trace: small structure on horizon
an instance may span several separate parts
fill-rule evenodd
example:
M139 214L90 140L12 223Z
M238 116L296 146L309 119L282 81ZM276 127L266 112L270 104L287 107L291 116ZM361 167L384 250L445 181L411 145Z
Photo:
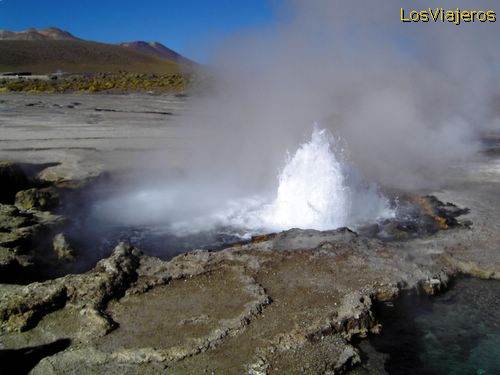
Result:
M0 76L5 76L9 77L13 76L20 77L28 76L32 76L32 73L30 72L5 72L0 74L2 75Z

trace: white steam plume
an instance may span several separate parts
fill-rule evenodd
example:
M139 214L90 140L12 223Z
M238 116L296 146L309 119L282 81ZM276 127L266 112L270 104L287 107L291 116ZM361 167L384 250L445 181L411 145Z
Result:
M181 166L186 175L177 187L190 193L183 199L176 195L174 201L202 221L217 208L223 209L230 200L240 202L241 197L262 196L278 190L277 174L283 167L286 150L295 150L311 132L310 125L315 120L345 142L348 164L367 180L388 187L411 189L440 185L446 177L450 165L475 154L481 132L498 128L498 101L500 48L497 48L500 23L472 23L459 26L445 23L402 24L398 17L400 7L453 7L500 10L500 1L432 1L422 2L334 0L296 0L277 4L278 21L268 27L246 32L224 41L215 49L211 66L214 86L210 92L190 99L191 112L178 118L179 128L194 134ZM348 195L349 209L346 217L339 213L330 225L363 221L363 216L375 218L384 206L375 188L363 189L355 174L343 172L343 180L334 178L331 186L322 185L321 180L311 181L311 191L330 191ZM336 196L328 196L322 205L316 197L302 224L314 226L316 206L326 207L338 213L346 209L334 204ZM167 152L147 162L163 170L169 157ZM299 213L308 203L303 198L285 209ZM153 211L168 218L172 211L168 206ZM306 190L299 178L294 188L284 190L290 192ZM137 189L143 189L150 183L142 175ZM277 218L275 224L280 227L294 224ZM258 212L263 201L254 202L248 205ZM139 215L140 207L132 205L130 216ZM238 202L232 213L235 220L241 206ZM239 218L251 228L249 215ZM151 204L161 205L162 199L152 198ZM163 186L172 186L172 180L165 179ZM362 214L367 207L374 207L369 214ZM324 172L326 178L336 166Z

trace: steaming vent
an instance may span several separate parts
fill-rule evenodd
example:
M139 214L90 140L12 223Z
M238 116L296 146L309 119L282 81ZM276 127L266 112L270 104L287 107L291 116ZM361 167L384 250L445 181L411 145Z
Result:
M230 209L218 215L219 225L247 229L245 236L257 233L286 230L292 228L328 230L346 226L354 227L363 224L394 216L394 212L390 207L388 200L380 195L376 186L363 184L359 175L341 161L343 150L335 147L339 144L329 131L315 126L310 140L302 144L288 161L279 175L277 191L270 203L261 197L232 201Z
M327 130L315 127L310 140L300 146L294 155L289 160L279 176L279 183L276 200L263 212L263 224L275 229L286 229L294 227L323 230L332 229L346 225L349 205L349 198L341 165L331 147L334 143L334 139Z
M274 192L247 197L216 199L200 199L200 189L186 189L186 184L181 181L171 181L168 186L138 190L100 202L94 208L94 220L105 220L108 224L124 226L130 228L148 228L148 233L155 232L178 237L202 234L229 236L231 238L247 238L252 235L274 232L293 228L327 230L348 226L355 229L359 225L394 216L388 200L379 193L376 185L366 185L358 174L344 159L343 150L338 147L338 142L329 131L315 127L310 139L299 146L295 153L290 156L278 176L278 187ZM217 190L209 187L201 190L205 193ZM195 206L178 202L198 202Z

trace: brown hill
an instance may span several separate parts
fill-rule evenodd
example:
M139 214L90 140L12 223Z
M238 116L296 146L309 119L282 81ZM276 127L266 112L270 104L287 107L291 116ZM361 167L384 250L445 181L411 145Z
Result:
M61 40L1 40L0 45L0 71L27 71L40 74L51 73L58 71L74 73L93 72L113 72L122 71L142 73L173 73L181 71L180 65L176 62L163 60L149 55L130 50L120 46L93 42Z
M28 29L24 31L16 32L5 30L0 30L0 40L72 40L74 41L81 40L70 33L54 27L43 29L38 30L33 28Z
M41 74L59 71L73 73L92 72L114 72L123 71L137 73L175 73L192 69L195 63L159 43L136 42L119 45L101 43L82 40L63 30L56 28L48 28L46 29L30 29L19 32L0 30L0 72L25 71Z
M193 61L186 58L178 53L158 42L132 41L134 42L129 42L121 43L120 45L129 49L139 52L151 55L157 57L161 59L175 61L182 64L195 64Z

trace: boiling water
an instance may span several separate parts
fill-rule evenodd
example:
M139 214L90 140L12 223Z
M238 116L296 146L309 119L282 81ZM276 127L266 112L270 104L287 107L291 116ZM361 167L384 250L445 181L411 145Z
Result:
M186 182L171 182L167 188L161 187L142 189L100 202L95 206L94 215L96 219L133 227L147 226L149 231L155 228L166 233L188 236L205 231L234 235L244 238L254 234L284 230L294 228L325 230L346 226L356 227L358 224L370 222L394 215L387 200L379 194L376 187L363 184L359 176L342 161L342 150L338 148L336 139L326 130L315 127L309 140L300 145L294 154L289 156L277 179L277 188L274 193L262 194L249 197L230 199L226 197L220 197L220 191L224 191L223 187L201 187L197 184Z
M333 139L326 130L320 130L316 128L313 133L310 141L300 146L293 157L289 160L279 177L279 183L276 200L272 204L263 214L263 222L272 228L283 229L294 227L323 230L335 228L346 225L349 208L349 199L342 168L331 148Z
M327 130L315 127L310 140L302 144L288 160L278 177L278 188L274 197L269 204L259 197L244 200L234 201L229 209L217 217L222 224L246 228L251 232L261 232L278 231L293 228L325 230L346 226L354 226L393 216L394 212L389 206L389 201L379 194L376 186L363 184L356 172L341 162L343 149L336 149L337 141Z

